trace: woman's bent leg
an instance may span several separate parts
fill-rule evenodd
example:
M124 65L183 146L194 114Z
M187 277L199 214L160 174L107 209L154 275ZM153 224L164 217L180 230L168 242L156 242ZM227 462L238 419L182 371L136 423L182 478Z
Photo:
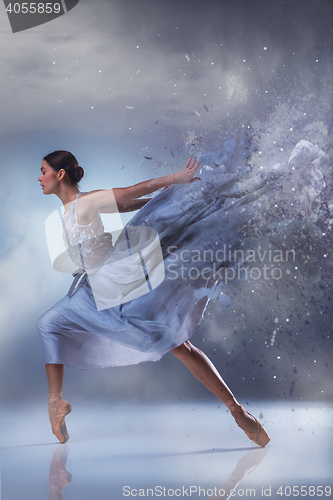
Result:
M55 364L47 363L45 366L48 380L49 390L48 412L53 434L58 438L61 443L65 443L69 438L65 422L65 416L71 411L71 407L69 403L62 398L62 392L64 365L62 364Z
M50 393L62 392L63 379L64 369L64 365L62 364L55 364L47 363L45 366L48 380L49 392Z

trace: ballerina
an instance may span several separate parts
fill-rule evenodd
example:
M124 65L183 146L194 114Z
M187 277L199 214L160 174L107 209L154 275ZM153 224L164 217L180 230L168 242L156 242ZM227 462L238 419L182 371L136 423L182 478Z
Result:
M124 290L132 277L121 269L119 281L111 284L122 292L122 299L112 307L97 307L94 297L95 292L90 285L89 269L95 269L99 262L105 262L105 255L111 255L117 247L112 245L109 234L105 233L100 214L140 210L133 219L138 226L155 228L161 239L163 258L167 259L166 244L174 241L182 242L182 231L188 231L191 224L207 215L207 206L213 214L222 204L197 202L194 196L187 198L188 208L179 204L182 187L177 185L199 185L202 179L194 176L201 163L191 157L183 169L176 173L142 182L125 188L118 188L80 193L78 185L84 174L75 157L67 151L57 151L44 157L38 179L45 195L55 194L61 201L64 207L63 221L64 239L71 258L81 269L81 282L37 321L37 328L42 342L49 390L49 417L53 433L62 444L69 439L65 419L72 407L62 396L64 364L79 368L98 368L134 364L144 361L156 361L169 352L182 361L195 377L227 407L238 425L252 441L263 447L270 441L269 436L257 419L245 410L235 397L209 358L188 340L198 328L208 301L208 295L194 300L193 284L186 280L173 281L166 276L161 285L130 301L133 288ZM195 289L205 283L204 287L208 289L222 280L220 276L196 280ZM140 198L162 188L161 192L153 198ZM169 199L178 199L177 204L173 209ZM186 237L181 247L186 249ZM99 270L104 275L103 264Z

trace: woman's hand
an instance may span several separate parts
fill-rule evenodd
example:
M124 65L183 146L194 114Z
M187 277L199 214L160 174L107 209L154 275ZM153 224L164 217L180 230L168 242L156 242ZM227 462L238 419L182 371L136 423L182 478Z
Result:
M185 168L176 174L177 176L177 183L183 184L187 184L198 180L202 180L198 177L193 177L196 171L199 167L201 164L201 162L194 159L190 158L186 164Z

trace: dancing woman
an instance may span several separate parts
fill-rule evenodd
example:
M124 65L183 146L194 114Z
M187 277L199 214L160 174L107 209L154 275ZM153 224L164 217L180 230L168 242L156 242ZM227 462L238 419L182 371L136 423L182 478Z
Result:
M269 442L269 436L259 422L240 405L208 357L188 340L198 328L208 301L208 294L198 299L193 292L200 286L208 289L222 278L196 280L193 284L191 280L175 279L168 272L162 283L147 294L129 300L130 295L116 306L97 309L87 273L82 276L89 262L92 269L118 246L113 247L109 235L105 231L99 214L134 211L140 209L127 226L131 225L155 228L161 240L164 262L171 258L170 248L186 249L188 245L204 248L195 224L199 222L207 225L207 219L219 209L223 201L210 200L208 194L205 201L199 194L201 179L194 176L201 163L191 157L184 168L176 173L142 182L126 188L119 188L81 193L77 185L84 173L74 156L66 151L57 151L44 157L38 179L45 195L56 194L64 206L63 223L65 242L71 258L81 269L81 281L75 290L62 299L38 320L37 326L44 350L44 357L49 389L49 417L53 433L62 444L69 439L64 417L71 411L71 406L62 396L64 364L74 367L87 369L134 364L144 361L154 361L160 359L165 353L170 352L184 363L194 376L210 391L227 406L238 425L252 441L263 447ZM132 281L133 276L120 269L117 284L115 279L114 285L120 288ZM161 192L152 199L139 199L162 188ZM187 191L184 199L185 185L195 186L195 191Z

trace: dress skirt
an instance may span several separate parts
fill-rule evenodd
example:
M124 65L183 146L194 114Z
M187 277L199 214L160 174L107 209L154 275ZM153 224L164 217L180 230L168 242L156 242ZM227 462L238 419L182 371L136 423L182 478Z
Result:
M284 228L294 220L310 215L311 207L325 185L320 167L327 161L324 153L317 147L303 140L297 144L288 162L269 167L238 167L231 173L225 173L223 166L215 168L203 167L198 175L202 180L185 185L173 185L159 193L134 215L126 227L135 226L147 226L154 229L158 234L162 251L165 277L158 286L142 296L116 306L98 310L88 277L84 278L72 296L65 296L38 320L37 327L43 346L45 363L65 364L79 369L89 369L136 364L145 361L156 361L169 351L192 337L199 327L213 290L221 286L227 288L228 281L239 278L236 271L239 264L233 257L238 250L238 256L268 240L271 233Z

